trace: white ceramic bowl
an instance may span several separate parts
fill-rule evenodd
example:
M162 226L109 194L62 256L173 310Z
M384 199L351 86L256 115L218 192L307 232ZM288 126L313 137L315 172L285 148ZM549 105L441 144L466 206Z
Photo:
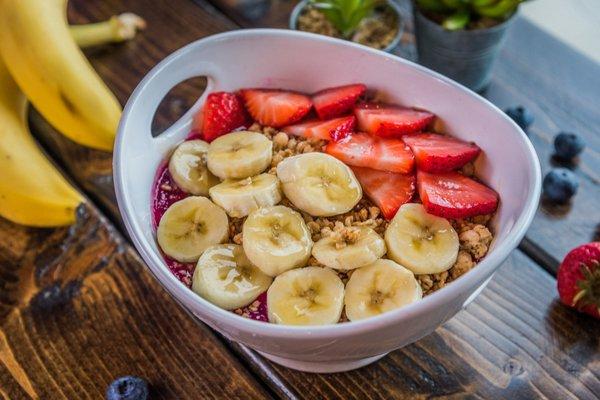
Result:
M516 124L485 99L445 77L403 59L353 43L298 31L260 29L233 31L201 39L177 51L158 64L140 83L127 103L120 125L114 155L114 174L117 198L122 216L135 246L158 281L189 312L231 340L245 344L277 363L296 369L315 372L330 372L354 369L374 361L391 351L411 343L430 333L458 312L482 290L495 271L518 244L531 222L538 203L541 177L539 162L530 142ZM286 88L310 93L322 88L359 81L384 94L388 101L431 110L442 120L446 131L462 139L475 141L486 153L477 162L477 173L501 195L501 205L493 223L495 237L488 255L472 271L440 290L409 306L366 320L327 326L309 327L282 326L245 319L215 306L196 295L171 274L162 259L152 227L151 208L151 189L157 168L175 146L185 138L190 128L193 114L202 106L206 93L223 90L228 91L246 87ZM195 76L208 77L207 91L184 116L160 136L153 138L150 129L153 116L163 97L178 83Z

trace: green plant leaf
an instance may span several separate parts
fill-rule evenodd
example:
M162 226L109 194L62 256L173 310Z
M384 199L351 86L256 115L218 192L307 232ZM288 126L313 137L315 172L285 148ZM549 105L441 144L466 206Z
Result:
M479 15L491 18L500 19L504 19L509 17L515 12L522 0L501 0L496 3L490 6L474 7L474 11Z
M471 0L470 3L473 7L485 7L490 6L497 2L499 0Z
M431 12L443 13L448 11L448 8L443 4L441 0L417 0L417 4L421 10Z
M441 0L444 5L448 8L451 9L455 9L462 8L465 6L466 2L463 0Z
M443 27L448 30L457 30L464 29L470 21L470 16L469 12L465 10L461 10L445 18L442 24Z
M354 32L362 20L371 14L376 7L382 4L386 4L384 0L312 0L308 3L324 14L327 19L333 24L335 28L341 32L344 37L349 38Z

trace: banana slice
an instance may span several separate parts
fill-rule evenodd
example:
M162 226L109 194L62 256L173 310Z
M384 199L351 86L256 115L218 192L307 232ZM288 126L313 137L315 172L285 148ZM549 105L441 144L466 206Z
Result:
M247 178L239 180L227 180L217 185L212 187L209 191L211 199L218 205L222 207L231 217L245 217L251 212L259 208L274 205L280 202L282 198L280 183L277 177L272 174L264 173L257 176Z
M221 244L208 247L199 259L193 277L192 290L210 302L226 310L231 310L248 305L269 288L272 278L264 274L249 261L244 252L242 246L231 244Z
M221 243L228 238L229 229L228 218L225 212L205 197L191 196L172 204L161 218L157 231L157 240L164 253L180 262L196 262L205 249L212 245Z
M349 227L340 232L335 232L329 236L321 239L314 244L312 251L312 255L322 264L338 270L352 270L372 263L383 256L386 252L385 242L382 237L369 227Z
M421 204L413 203L408 203L401 206L399 210L388 226L385 233L385 240L388 251L388 257L408 268L416 274L434 274L448 270L456 261L459 248L459 241L458 236L448 220L427 213Z
M219 183L219 181L208 169L206 163L206 157L209 145L207 142L200 140L191 140L182 143L178 146L171 156L168 167L169 171L175 182L181 189L188 193L195 195L207 196L209 192L209 188Z
M306 267L285 272L274 280L267 293L267 304L269 321L273 323L291 325L319 325L334 324L339 321L343 307L344 291L344 284L335 272L328 268L316 267Z
M271 163L273 143L263 135L255 132L247 131L239 131L223 135L210 143L207 158L208 169L215 175L222 179L240 179L257 175L264 171Z
M378 315L401 307L414 302L422 298L422 290L413 273L407 269L390 260L381 259L369 265L355 270L351 276L346 286L345 297L344 301L346 314L349 320L354 321Z
M282 187L285 195L296 207L314 216L331 216L341 214L349 211L362 199L362 189L351 169L342 162L328 154L315 152L302 154L287 158L277 165L277 175L282 183Z
M242 231L244 250L250 261L266 274L270 276L276 276L287 270L305 265L309 258L313 244L310 232L300 214L285 206L272 206L258 209L250 214L244 223Z

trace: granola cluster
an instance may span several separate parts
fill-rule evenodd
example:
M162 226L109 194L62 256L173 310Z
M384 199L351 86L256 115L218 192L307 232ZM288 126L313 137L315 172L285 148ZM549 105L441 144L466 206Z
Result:
M285 158L300 154L312 152L322 152L327 142L323 140L307 139L299 137L291 137L287 134L270 127L262 127L255 122L248 130L259 133L261 133L273 142L273 154L269 173L275 174L277 165Z
M459 237L460 248L456 262L449 270L436 274L416 275L425 295L429 294L441 288L470 270L486 255L493 236L488 227L492 215L487 215L466 219L450 220ZM314 217L309 214L297 209L288 199L283 198L281 204L293 209L301 214L311 234L314 243L324 237L335 236L339 239L338 243L342 247L356 239L358 232L357 227L366 226L371 228L383 237L389 222L384 219L379 208L372 203L368 198L364 197L351 211L340 215L329 217ZM269 173L276 173L276 167L279 162L288 157L299 154L317 151L324 151L325 141L294 137L270 127L262 127L255 123L248 129L263 134L273 142L273 157ZM230 218L229 235L232 243L243 244L242 227L245 218ZM471 163L463 167L462 173L466 175L473 175L475 166ZM345 285L353 271L337 271ZM316 266L322 265L312 256L307 265Z

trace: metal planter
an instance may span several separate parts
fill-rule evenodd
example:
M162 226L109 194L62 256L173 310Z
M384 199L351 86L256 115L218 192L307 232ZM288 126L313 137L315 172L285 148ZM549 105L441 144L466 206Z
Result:
M489 85L493 64L502 46L507 30L514 20L514 16L502 23L487 29L449 31L426 17L415 7L415 28L419 63L441 73L473 90L478 92L483 90Z

